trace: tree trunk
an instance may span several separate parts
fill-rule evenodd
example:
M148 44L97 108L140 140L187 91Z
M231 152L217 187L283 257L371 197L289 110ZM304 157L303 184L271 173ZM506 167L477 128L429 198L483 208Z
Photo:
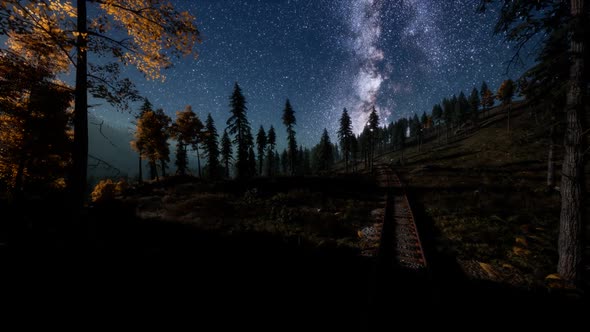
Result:
M88 148L88 119L87 110L88 106L87 93L87 25L86 0L77 0L77 29L79 34L76 42L77 52L76 79L75 94L75 104L73 124L74 124L74 135L72 159L73 163L70 178L70 186L74 205L78 207L82 207L86 198L87 176Z
M139 152L138 164L139 168L138 182L141 183L143 182L142 162L141 152Z
M198 175L200 179L202 177L201 170L200 155L198 145L195 150L196 150L197 158Z
M152 180L157 179L158 176L157 171L156 163L154 161L150 161L149 163L150 169L150 179Z
M166 164L165 160L161 159L160 161L161 165L161 169L162 177L166 177Z
M548 155L547 179L547 187L550 189L555 187L555 162L554 158L555 136L555 124L552 124L550 131L550 141ZM552 119L553 123L556 119Z
M23 150L20 157L14 182L13 193L15 197L20 197L20 195L23 189L24 179L25 159L25 154Z
M561 190L561 208L558 247L559 260L558 265L558 272L563 279L571 284L578 282L581 276L582 248L582 216L584 161L583 155L582 118L584 109L583 100L583 93L585 86L583 74L584 70L584 42L583 29L577 29L575 25L571 31L570 56L570 73L566 109L565 155L562 167ZM585 14L584 0L571 0L571 7L572 21L579 25Z

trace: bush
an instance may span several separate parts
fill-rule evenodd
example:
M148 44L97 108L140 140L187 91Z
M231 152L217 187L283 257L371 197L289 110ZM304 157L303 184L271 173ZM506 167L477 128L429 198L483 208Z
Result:
M110 178L105 180L101 180L95 187L91 194L91 198L92 202L97 203L109 201L113 200L117 194L120 194L129 188L128 184L123 180L119 181L115 183Z

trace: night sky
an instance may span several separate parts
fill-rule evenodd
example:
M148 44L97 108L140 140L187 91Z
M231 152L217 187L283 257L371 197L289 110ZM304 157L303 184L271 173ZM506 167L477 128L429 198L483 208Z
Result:
M175 67L164 72L167 78L164 83L145 80L142 75L129 71L130 75L143 95L148 97L155 107L161 107L171 116L188 105L203 119L211 112L221 134L229 113L229 98L236 80L240 84L248 103L249 115L254 134L262 124L266 128L272 124L278 131L280 148L284 147L285 132L281 120L285 99L289 98L296 112L298 141L309 148L317 143L324 127L328 129L334 141L339 116L345 106L351 114L355 132L359 133L368 118L368 110L375 106L379 112L383 124L416 113L428 112L443 98L464 90L467 94L485 80L494 91L504 79L517 77L523 69L517 67L507 73L507 64L514 52L499 35L492 35L497 13L492 10L483 15L475 12L479 0L450 1L434 0L241 0L201 0L197 1L174 1L178 9L190 11L197 19L197 25L203 35L203 43L197 46L199 59L187 58L177 61ZM95 114L118 126L129 127L130 114L111 111L102 106L95 109Z

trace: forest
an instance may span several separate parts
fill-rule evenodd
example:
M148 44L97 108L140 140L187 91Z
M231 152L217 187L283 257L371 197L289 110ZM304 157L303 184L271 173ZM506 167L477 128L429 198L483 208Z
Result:
M525 58L531 65L520 75L488 85L491 79L482 75L477 86L467 85L433 104L433 108L387 118L375 102L365 109L362 128L351 105L332 105L340 111L334 124L316 120L324 127L314 145L299 127L301 120L312 116L299 106L295 93L272 107L281 110L261 126L253 126L250 94L238 77L230 90L219 91L226 106L221 115L187 104L183 109L173 109L139 92L138 82L126 77L128 66L163 86L166 73L178 61L199 61L200 48L207 45L198 16L161 0L27 0L5 0L0 3L0 257L13 271L5 277L30 281L26 287L32 294L53 293L52 284L74 291L85 280L69 281L61 277L79 268L98 286L92 293L104 300L127 289L134 303L145 300L144 288L151 287L151 300L162 305L180 293L200 296L202 301L221 306L230 298L237 308L250 306L249 298L260 297L265 304L249 310L277 310L272 303L291 308L277 313L280 321L301 312L301 325L318 319L332 327L368 331L387 321L386 314L393 307L390 298L429 309L446 303L515 306L576 305L586 303L589 283L588 164L589 147L588 6L583 0L502 1L481 0L473 14L494 12L495 34L513 45L513 59L504 59L508 67ZM118 133L88 111L96 101L130 117L130 131ZM104 151L118 144L134 154L122 156L109 152L94 155L93 144L105 144ZM133 159L134 170L119 170L115 158ZM322 301L337 313L320 312ZM220 280L237 278L230 286ZM247 309L226 309L244 313ZM534 42L534 52L526 53Z

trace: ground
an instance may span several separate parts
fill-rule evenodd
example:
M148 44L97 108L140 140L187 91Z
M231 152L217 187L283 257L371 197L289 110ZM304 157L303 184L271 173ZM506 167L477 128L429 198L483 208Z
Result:
M392 164L406 183L415 208L424 212L423 226L431 237L432 250L438 254L453 257L465 273L472 279L493 281L527 288L559 286L555 281L557 255L556 248L560 206L559 175L562 152L561 146L556 147L556 169L557 189L546 187L548 145L548 117L538 110L524 107L514 112L509 135L505 115L490 119L478 130L470 134L456 137L451 136L448 145L444 137L423 144L420 148L413 146L406 149L403 155L399 152L382 155L379 159ZM531 112L540 112L534 116Z

